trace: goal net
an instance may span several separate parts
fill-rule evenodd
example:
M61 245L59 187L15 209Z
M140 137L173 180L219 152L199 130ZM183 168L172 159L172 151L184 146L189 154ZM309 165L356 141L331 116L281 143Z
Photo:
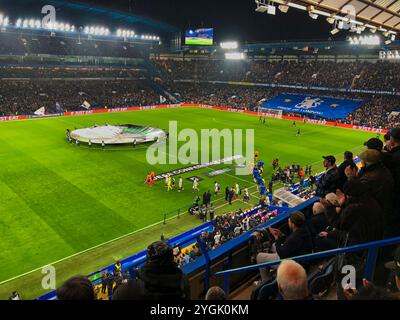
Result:
M262 107L259 107L258 110L258 116L262 116L276 118L282 119L283 111L279 110L275 110Z

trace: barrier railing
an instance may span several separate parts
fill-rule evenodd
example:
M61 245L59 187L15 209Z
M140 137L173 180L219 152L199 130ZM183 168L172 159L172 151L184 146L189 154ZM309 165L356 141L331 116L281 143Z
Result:
M313 260L330 257L347 253L368 250L368 253L366 261L366 266L364 274L364 278L370 281L373 281L378 253L379 248L397 244L400 244L400 237L371 242L352 246L325 251L311 254L293 257L289 259L299 262L311 261ZM283 259L270 262L226 270L216 273L217 276L224 276L224 283L229 284L228 278L230 274L255 270L274 266L281 263L284 259ZM224 289L229 293L229 287Z

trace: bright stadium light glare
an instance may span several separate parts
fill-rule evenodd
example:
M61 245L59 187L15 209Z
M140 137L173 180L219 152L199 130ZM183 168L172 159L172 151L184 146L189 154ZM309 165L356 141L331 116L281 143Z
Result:
M20 28L22 24L22 20L23 19L19 18L16 23L16 27L19 28Z
M226 52L225 55L225 59L228 60L244 60L245 58L245 54L240 52Z
M4 14L0 14L0 26L3 27L7 27L9 23L9 19L8 17L3 15Z
M272 15L276 15L276 7L273 5L269 3L267 5L266 0L255 0L257 7L255 11L261 13L265 13Z
M377 46L381 44L381 40L379 36L375 35L368 35L370 36L352 37L351 37L348 39L351 45L366 46Z
M234 41L231 41L227 42L222 42L220 45L221 48L227 50L231 50L238 49L239 45L238 42Z

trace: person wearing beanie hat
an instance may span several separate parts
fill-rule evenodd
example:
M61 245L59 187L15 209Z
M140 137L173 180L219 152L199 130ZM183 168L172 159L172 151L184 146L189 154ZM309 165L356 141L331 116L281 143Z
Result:
M376 200L383 210L385 223L385 230L391 228L392 217L394 213L393 209L394 203L394 181L391 173L388 168L385 167L381 161L381 152L373 149L369 149L359 154L362 162L362 168L355 176L354 173L349 170L345 170L350 180L358 180L368 188L365 192L367 192Z
M147 260L144 266L136 271L137 278L119 286L114 293L116 300L152 300L169 301L190 300L190 290L188 280L174 260L173 248L166 241L157 241L149 246L147 250Z
M376 150L380 152L383 150L384 144L380 139L376 138L373 138L364 143L364 147L365 146L370 150Z

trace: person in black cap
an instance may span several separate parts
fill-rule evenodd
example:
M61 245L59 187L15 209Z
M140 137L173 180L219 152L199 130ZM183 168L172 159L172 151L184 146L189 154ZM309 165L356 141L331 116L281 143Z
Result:
M340 224L339 229L348 235L348 246L380 240L383 238L383 232L384 228L383 221L383 210L375 199L371 197L369 191L370 191L369 186L358 180L350 180L343 186L343 194L339 195L339 201L342 205L343 209L340 215Z
M369 149L377 150L377 151L381 152L383 149L384 145L382 141L380 139L376 138L371 138L371 139L364 143L364 147L365 146Z
M394 274L396 285L398 290L400 291L400 247L398 247L394 253L394 260L385 264L385 267L393 272Z
M386 152L386 150L384 153L384 144L380 139L376 138L371 138L371 139L365 142L363 146L366 146L368 150L375 150L379 151L381 156L381 160L384 166L388 168L392 173L393 169L393 165L392 162L391 155Z
M132 280L127 283L120 286L116 289L113 295L113 300L165 300L169 301L190 300L190 291L189 284L185 276L174 260L173 248L166 241L157 241L149 246L147 250L147 260L144 266L140 269L136 270L137 279Z
M325 197L329 193L335 193L338 188L340 184L340 178L338 169L336 165L336 158L333 156L323 156L325 169L326 167L326 172L322 176L316 183L316 195L320 197Z

